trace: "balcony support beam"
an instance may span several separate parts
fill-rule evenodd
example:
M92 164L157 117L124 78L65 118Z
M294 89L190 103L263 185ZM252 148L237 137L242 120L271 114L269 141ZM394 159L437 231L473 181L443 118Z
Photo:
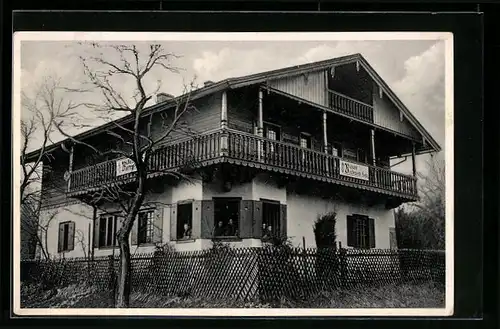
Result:
M263 92L260 88L258 95L258 114L257 131L257 135L261 137L263 137Z
M67 192L69 192L71 187L71 176L73 169L74 150L74 146L72 145L70 149L69 156L69 161L68 172L69 174L67 182Z
M222 129L227 128L227 121L228 123L227 116L227 92L225 91L222 92L221 112L221 127Z
M372 129L370 129L370 152L372 160L372 165L375 166L376 166L376 160L375 143L375 131L372 127Z
M323 136L324 152L327 153L328 153L328 145L327 128L327 112L325 111L323 111L323 121L322 119L323 127Z
M416 157L415 144L416 143L412 142L412 163L413 177L417 178L416 177L417 175L416 164Z
M257 131L257 135L262 138L264 134L263 129L263 93L262 89L259 89L258 96L258 114ZM262 141L260 138L257 142L257 156L259 161L261 160L263 151L263 146Z

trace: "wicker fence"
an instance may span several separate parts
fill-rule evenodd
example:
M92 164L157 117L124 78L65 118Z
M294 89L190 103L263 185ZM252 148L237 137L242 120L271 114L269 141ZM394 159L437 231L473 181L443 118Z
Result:
M267 247L262 248L232 249L228 248L189 252L174 252L134 255L132 259L132 291L151 292L168 296L188 296L219 299L224 298L247 300L273 301L282 297L293 298L305 298L321 290L329 290L341 288L352 288L359 285L392 284L432 281L444 284L445 270L445 255L443 251L407 250L367 250L345 249L336 250L306 249L295 249ZM99 289L113 292L116 284L118 257L97 258L92 261L85 259L62 259L55 261L23 261L21 265L21 281L26 282L30 281L58 287L76 283L91 285Z

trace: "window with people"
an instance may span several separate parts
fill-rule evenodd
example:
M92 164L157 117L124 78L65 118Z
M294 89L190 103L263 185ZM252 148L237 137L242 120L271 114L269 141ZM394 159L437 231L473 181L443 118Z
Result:
M262 200L262 240L265 242L271 242L275 238L280 238L281 226L280 203L276 201Z
M193 206L192 202L186 202L177 204L177 229L176 227L177 235L177 240L188 240L192 239L192 226L193 212L192 208Z
M215 238L226 237L239 237L239 229L240 205L241 199L237 198L214 198L214 219L215 225L213 235Z

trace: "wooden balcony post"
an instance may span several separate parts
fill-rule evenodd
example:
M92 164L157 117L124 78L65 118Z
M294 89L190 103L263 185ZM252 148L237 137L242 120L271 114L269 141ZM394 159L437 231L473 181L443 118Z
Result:
M257 134L259 137L263 137L263 93L261 89L259 89L258 96L258 117L257 130ZM257 142L257 156L259 161L260 161L262 157L263 149L262 141L260 138Z
M412 163L413 177L415 177L417 176L416 165L416 157L415 144L416 143L412 142Z
M376 166L376 161L375 142L375 131L372 127L372 129L370 129L370 152L372 159L372 164L374 167L374 176L373 181L376 186L378 181L377 176L378 172Z
M372 129L370 129L370 149L372 160L372 165L375 166L376 166L376 161L375 144L375 131L372 127Z
M220 156L227 156L228 154L228 133L226 129L227 129L227 92L223 91L222 95L221 112L221 128L222 130L220 144L221 149L220 152Z
M225 91L223 91L222 95L221 114L221 127L222 129L227 128L227 92Z
M327 126L327 112L325 111L323 111L323 121L322 119L323 127L323 135L324 153L327 154L328 154L328 145ZM325 157L325 169L327 176L330 172L328 162L328 157Z
M67 192L70 192L71 184L71 177L73 166L74 150L74 146L71 146L69 156L69 165L68 169L69 177L67 181Z

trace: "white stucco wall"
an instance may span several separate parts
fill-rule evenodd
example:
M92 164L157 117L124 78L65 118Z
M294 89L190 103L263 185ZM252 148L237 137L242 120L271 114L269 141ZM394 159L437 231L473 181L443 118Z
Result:
M379 204L371 207L361 204L349 204L344 202L327 200L317 196L305 195L299 195L295 193L289 193L287 196L287 232L293 244L297 246L302 246L304 236L306 248L315 248L316 246L313 230L313 225L318 216L335 210L337 214L336 229L337 241L341 242L343 247L347 247L347 215L355 214L363 214L375 219L375 248L380 249L389 249L390 245L389 236L389 228L395 226L394 215L393 210L386 210L384 204Z
M316 247L313 231L313 224L317 216L332 211L337 211L337 240L347 247L347 236L346 225L347 215L355 213L367 215L375 219L375 241L377 249L383 249L390 248L390 228L395 227L393 210L386 210L383 204L376 205L371 207L361 204L348 204L344 202L327 200L317 196L307 195L301 195L287 191L286 187L279 187L270 175L260 174L250 182L242 184L235 184L230 192L224 192L219 183L204 183L199 180L181 183L176 186L166 186L163 191L147 194L145 202L155 202L157 208L163 208L163 244L170 244L180 251L201 250L211 247L211 241L206 239L199 239L187 242L170 242L170 206L181 200L207 200L213 197L239 197L249 200L271 199L287 205L287 230L293 244L298 247L302 247L303 236L308 249ZM88 251L89 236L93 236L92 213L92 208L83 204L75 204L69 206L43 211L40 218L43 221L55 214L48 227L47 251L53 256L61 257L57 250L59 223L67 221L75 221L75 246L74 250L64 253L64 257L70 258L77 257L84 257ZM257 247L261 245L260 240L256 239L243 239L245 240L229 243L235 247ZM154 246L139 246L131 245L132 254L154 252ZM113 254L113 249L104 248L94 250L95 256L106 256ZM82 245L87 248L84 252ZM119 253L116 247L114 252Z
M48 227L47 251L53 257L64 257L68 258L85 257L88 253L89 237L93 237L94 228L92 224L93 211L91 207L81 203L60 207L42 211L40 218L42 222L47 222L51 217ZM203 183L199 180L194 180L190 182L182 182L176 186L167 186L161 191L146 194L144 204L152 203L163 212L162 238L163 243L170 243L170 206L179 201L191 199L197 200L201 200L203 195ZM58 237L59 223L68 221L75 221L75 245L74 250L64 253L58 253ZM201 247L201 241L194 243L178 244L172 241L172 245L179 250L199 250ZM155 251L155 246L150 245L144 246L131 245L131 254L144 253L149 253ZM95 248L94 253L95 257L113 255L113 248ZM97 213L98 216L106 211L120 210L116 205L109 204L101 206ZM114 248L114 253L119 254L118 248Z
M278 186L272 176L265 174L259 174L254 178L252 186L252 190L253 200L267 199L272 200L278 201L282 204L287 204L287 196L286 187L278 187Z
M235 197L249 200L252 199L252 193L253 183L249 182L240 184L233 184L231 190L226 192L222 188L221 182L217 181L212 182L207 182L203 184L203 191L201 199L205 200L209 200L213 198L222 197Z
M271 176L267 174L258 174L252 181L241 184L234 184L229 192L223 191L223 190L220 182L203 183L203 199L208 200L217 197L240 197L244 200L255 200L266 199L278 201L283 204L286 204L287 193L286 192L286 187L279 187Z
M68 258L83 257L88 253L89 237L88 233L89 229L92 225L92 221L93 211L91 207L83 204L74 204L63 207L42 210L40 214L40 226L47 230L47 240L45 237L44 230L40 230L44 244L44 248L49 255L56 258L63 257ZM70 251L62 253L58 253L59 223L70 221L75 222L75 232L74 249Z

